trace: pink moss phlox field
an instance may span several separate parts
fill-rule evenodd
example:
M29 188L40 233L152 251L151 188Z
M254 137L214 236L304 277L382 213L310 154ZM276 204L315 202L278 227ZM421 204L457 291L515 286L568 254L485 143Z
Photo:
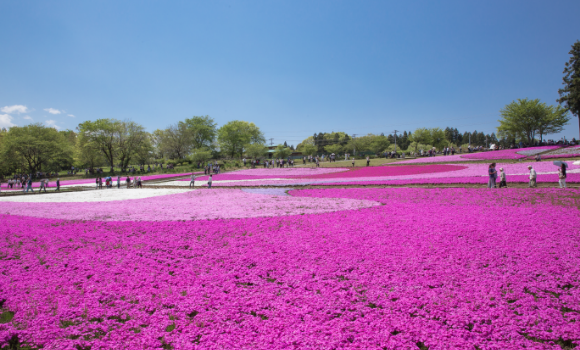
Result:
M560 148L560 146L538 146L540 147L535 147L515 149L511 149L492 151L482 152L470 154L463 154L461 158L467 159L486 160L509 159L522 159L527 157L531 155L554 149Z
M376 202L360 201L351 199L305 198L288 196L251 194L238 189L222 189L214 191L206 189L201 189L183 193L138 199L98 202L0 202L0 214L74 220L117 221L161 221L202 220L226 218L239 218L271 216L309 214L333 211L358 209L378 205Z
M210 349L329 349L340 348L375 349L417 349L420 345L431 349L562 349L557 343L575 345L580 338L580 238L579 191L509 189L503 192L471 189L370 189L294 190L289 194L303 198L337 198L378 201L385 205L353 211L247 219L173 222L114 222L74 221L0 215L0 297L3 309L15 312L12 321L0 325L0 347L15 336L23 342L52 349Z
M348 168L312 168L299 167L295 168L274 168L266 169L262 168L250 169L239 170L229 174L241 175L256 176L260 177L265 176L275 176L279 177L292 176L304 176L308 177L316 175L333 173L342 172L349 170Z
M469 161L469 159L462 158L462 154L456 154L454 155L445 156L425 157L421 157L413 159L403 160L398 161L395 163L386 163L382 165L404 164L427 163L437 163L456 162Z
M341 182L325 182L324 186L356 186L387 185L410 185L431 184L435 185L444 184L488 184L488 177L478 176L480 177L454 177L432 178L407 179L393 180L385 180ZM559 179L557 174L539 174L537 177L537 183L553 183L555 188L559 186L558 181ZM508 186L512 183L529 183L529 175L510 175L505 177ZM577 173L567 174L567 183L580 183L580 174Z
M430 165L426 166L407 165L403 166L396 166L358 167L350 169L344 169L340 172L316 174L309 174L301 171L294 172L288 171L286 176L281 176L267 175L267 170L251 176L247 175L240 175L236 172L223 174L214 175L212 178L213 181L225 180L242 180L265 179L275 178L276 179L284 178L293 179L322 179L345 178L375 177L380 176L396 176L422 174L453 171L466 169L466 167L458 165ZM208 176L201 176L195 180L208 180ZM303 170L299 168L280 169L283 170Z
M433 183L486 183L488 179L488 172L489 164L482 163L457 165L447 164L434 164L412 167L422 170L414 170L410 171L408 166L387 166L363 168L357 168L348 172L333 174L316 178L273 180L264 179L264 182L235 181L213 184L217 187L253 186L288 186L311 185L321 185L392 184ZM551 162L517 162L513 163L497 163L496 169L503 168L508 177L508 182L515 180L518 175L518 182L527 182L529 171L527 167L531 165L536 171L540 182L557 180L557 167ZM580 171L580 165L569 164L567 182L578 182L578 177L574 174ZM392 168L392 172L383 170ZM555 175L556 177L550 176L546 177L542 175ZM470 180L470 178L482 178Z

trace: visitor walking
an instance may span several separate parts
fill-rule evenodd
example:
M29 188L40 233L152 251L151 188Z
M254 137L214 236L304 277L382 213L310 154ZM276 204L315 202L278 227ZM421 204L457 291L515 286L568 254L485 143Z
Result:
M367 168L370 164L370 158L368 155L366 158Z
M496 186L496 182L497 172L495 169L496 163L493 163L489 165L488 171L489 177L488 184L488 188L495 188Z
M190 188L194 187L196 176L192 173L189 186Z
M131 178L128 176L127 175L126 182L126 188L129 189L130 187L131 182Z
M535 170L533 169L531 165L527 167L528 168L530 172L529 175L529 186L530 188L534 188L537 187L536 178L537 180L537 174Z
M117 177L117 187L119 190L121 181L121 177L119 174Z
M34 192L32 188L32 179L30 176L27 181L26 193L28 193L29 189L32 192Z
M352 161L352 167L356 166L355 165L355 159L353 156Z
M506 175L503 169L504 168L500 168L500 183L499 188L503 188L503 187L507 188L506 177Z
M559 187L562 188L566 188L566 168L564 163L562 163L560 168L558 169L559 183Z
M54 191L60 191L60 178L57 178L56 183L56 190Z
M208 181L208 188L211 189L212 181L212 175L210 175Z
M142 181L140 175L137 180L137 186L138 188L142 188Z

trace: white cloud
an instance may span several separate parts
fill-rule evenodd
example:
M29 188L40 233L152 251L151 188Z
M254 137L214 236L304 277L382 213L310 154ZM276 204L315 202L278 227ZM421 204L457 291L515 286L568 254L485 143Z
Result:
M69 117L75 118L75 116L71 114L68 114Z
M61 111L56 109L50 108L45 108L47 109L43 109L47 112L51 114L57 115L55 114L61 114Z
M22 105L14 105L10 106L6 106L1 108L0 111L8 114L16 112L17 113L26 113L28 112L28 108L26 106Z
M45 123L47 127L52 127L56 129L56 130L60 130L62 128L56 125L56 121L52 120L47 120Z
M28 116L24 116L23 119L29 120L33 120L32 117L31 117L27 115Z
M16 125L12 123L12 118L10 115L6 114L0 114L0 128L9 128Z

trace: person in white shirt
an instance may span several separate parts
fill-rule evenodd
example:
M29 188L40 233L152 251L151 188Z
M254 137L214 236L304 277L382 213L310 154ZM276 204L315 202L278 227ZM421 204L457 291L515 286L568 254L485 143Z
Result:
M193 173L191 176L189 187L191 187L189 188L194 187L194 185L196 177Z
M530 188L534 188L537 187L536 178L537 180L537 175L536 171L531 167L533 166L528 166L529 171L530 169L529 180L529 186Z

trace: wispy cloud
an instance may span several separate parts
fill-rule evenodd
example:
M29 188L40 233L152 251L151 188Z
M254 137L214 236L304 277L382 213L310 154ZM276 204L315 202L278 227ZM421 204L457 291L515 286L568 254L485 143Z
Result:
M69 117L75 118L75 116L71 114L68 114Z
M11 116L7 114L0 114L0 128L9 128L16 125L12 123L12 116Z
M33 120L32 117L31 117L27 115L28 116L24 116L23 119L29 120Z
M56 125L56 121L52 120L48 120L46 121L45 122L46 126L48 127L52 127L56 129L56 130L60 130L61 128L60 126Z
M6 106L1 108L0 110L1 112L9 114L14 113L26 113L28 112L28 108L26 106L22 105L14 105L10 106Z
M56 114L61 114L62 112L60 110L51 108L46 108L43 110L51 114L58 115Z

